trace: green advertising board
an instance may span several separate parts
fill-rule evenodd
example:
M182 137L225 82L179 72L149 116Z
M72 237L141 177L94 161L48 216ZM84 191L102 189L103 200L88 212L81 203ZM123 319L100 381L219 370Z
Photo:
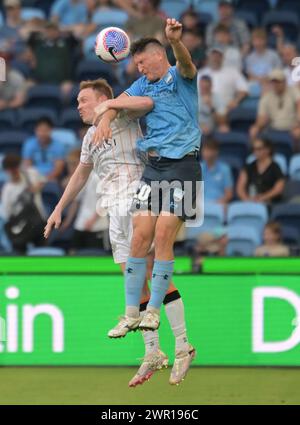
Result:
M6 329L5 341L0 342L0 365L136 365L144 354L141 334L136 332L120 340L111 340L106 337L107 332L116 322L124 307L124 292L122 275L74 274L41 274L37 275L5 274L0 277L0 314ZM177 275L174 280L184 298L189 339L198 349L195 365L277 365L300 366L300 277L291 275L249 275L243 276L199 275ZM174 340L163 312L160 333L161 348L173 358Z

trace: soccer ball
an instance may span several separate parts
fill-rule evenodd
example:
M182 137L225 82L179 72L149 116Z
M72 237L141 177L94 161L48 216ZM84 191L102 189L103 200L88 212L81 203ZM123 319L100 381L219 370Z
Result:
M115 27L109 27L102 30L97 36L95 42L95 52L98 57L105 62L110 63L123 61L129 54L130 52L130 40L126 32L119 28Z

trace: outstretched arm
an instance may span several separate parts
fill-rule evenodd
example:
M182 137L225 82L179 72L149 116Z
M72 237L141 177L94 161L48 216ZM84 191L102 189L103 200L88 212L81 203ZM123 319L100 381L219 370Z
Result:
M154 102L150 97L136 96L129 96L125 94L121 94L117 99L111 99L101 103L100 105L95 108L95 112L97 116L96 120L106 112L112 109L117 111L121 110L125 110L139 114L140 117L144 115L153 109Z
M176 65L180 74L184 78L193 79L197 73L196 67L192 61L191 55L188 50L184 45L181 40L182 32L182 24L175 19L167 19L167 23L165 31L166 32L166 36L172 48L174 55L176 59Z

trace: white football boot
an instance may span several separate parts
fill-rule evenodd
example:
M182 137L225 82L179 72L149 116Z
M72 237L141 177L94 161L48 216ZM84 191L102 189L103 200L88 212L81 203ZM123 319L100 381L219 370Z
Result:
M141 365L136 374L129 383L129 387L134 387L138 385L142 385L144 382L148 381L151 377L157 370L161 370L163 367L168 368L168 359L167 355L162 352L161 350L157 350L145 356Z
M155 312L151 310L146 310L146 312L144 316L139 325L139 329L147 331L147 330L151 330L153 331L158 329L160 324L160 315Z
M141 322L141 317L135 318L134 318L127 316L122 316L120 319L118 324L112 329L108 332L108 337L111 338L118 338L125 337L129 332L138 330L140 322Z
M187 351L180 351L176 352L176 354L173 366L170 377L169 382L172 385L179 385L179 383L183 381L188 371L192 361L194 359L196 355L196 351L194 347L190 345L189 350Z

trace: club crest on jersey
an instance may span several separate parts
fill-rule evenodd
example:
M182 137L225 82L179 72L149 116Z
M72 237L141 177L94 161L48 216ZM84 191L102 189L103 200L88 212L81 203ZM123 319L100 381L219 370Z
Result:
M168 84L172 82L173 81L173 77L170 72L169 74L168 72L168 74L165 79L165 82Z

